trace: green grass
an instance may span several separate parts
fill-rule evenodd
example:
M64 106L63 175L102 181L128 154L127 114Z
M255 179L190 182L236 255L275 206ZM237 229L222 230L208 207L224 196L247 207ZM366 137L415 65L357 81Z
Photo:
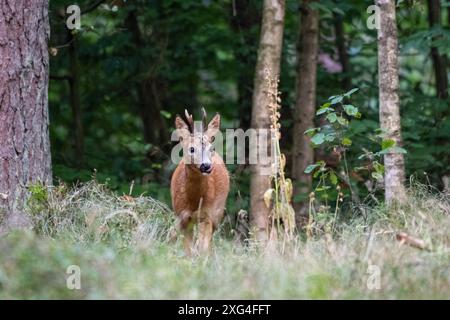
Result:
M389 212L384 207L366 208L367 218L356 214L351 218L341 218L334 234L323 233L319 225L310 241L298 239L283 248L278 244L271 250L267 250L250 241L245 244L230 240L219 233L215 236L213 253L208 257L185 258L180 240L170 241L173 230L173 218L169 209L157 201L143 197L132 200L119 197L102 186L93 182L70 189L64 186L57 187L44 194L39 189L37 198L30 201L30 211L37 227L32 231L16 231L0 238L0 299L129 299L373 299L448 299L450 291L450 263L449 259L450 235L450 206L448 197L441 194L432 194L424 187L415 188L410 194L410 204ZM395 237L399 230L425 241L430 250L422 250L399 244ZM81 267L81 290L71 290L66 287L67 269L71 264ZM376 265L380 271L380 289L368 289L369 265Z

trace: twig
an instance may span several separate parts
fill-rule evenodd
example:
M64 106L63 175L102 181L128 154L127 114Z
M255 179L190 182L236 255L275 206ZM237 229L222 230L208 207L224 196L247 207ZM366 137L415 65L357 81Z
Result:
M400 245L405 244L406 244L412 247L423 250L427 250L429 251L430 249L423 240L416 238L415 238L404 232L400 232L396 234L396 238L400 243Z

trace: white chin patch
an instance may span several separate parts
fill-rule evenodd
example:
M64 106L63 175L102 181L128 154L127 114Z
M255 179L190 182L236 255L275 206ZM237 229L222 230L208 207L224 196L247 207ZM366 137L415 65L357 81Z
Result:
M205 176L209 175L209 173L205 172L203 172L202 175Z

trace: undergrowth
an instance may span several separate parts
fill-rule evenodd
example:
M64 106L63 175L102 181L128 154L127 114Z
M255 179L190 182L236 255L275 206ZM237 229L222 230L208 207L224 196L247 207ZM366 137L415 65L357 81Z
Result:
M0 238L0 299L22 298L33 299L108 299L113 298L160 299L227 299L231 298L262 299L364 299L374 298L401 299L447 298L450 291L449 249L450 245L450 203L449 196L418 184L409 190L409 202L404 206L388 210L381 204L377 206L346 206L346 212L340 211L332 229L326 228L327 220L317 220L312 227L311 237L306 240L298 237L283 246L283 250L266 250L250 240L243 242L226 240L219 232L215 236L213 253L208 257L185 258L180 241L174 240L173 215L166 205L146 197L133 198L126 195L118 195L108 190L105 186L94 181L69 188L63 185L47 189L36 186L29 204L29 211L36 225L34 230L13 232ZM67 288L68 266L79 266L81 290Z

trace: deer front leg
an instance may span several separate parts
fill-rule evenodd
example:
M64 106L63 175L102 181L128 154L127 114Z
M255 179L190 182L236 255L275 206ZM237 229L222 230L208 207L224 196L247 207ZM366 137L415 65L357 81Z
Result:
M184 248L186 255L190 257L192 254L193 231L193 224L191 216L192 212L184 211L179 215L178 220L178 229L182 232L184 237L183 240Z
M202 254L209 253L211 247L211 243L212 237L214 230L213 222L208 218L207 218L200 220L199 227L199 252Z
M183 231L184 238L183 240L184 248L186 256L190 257L192 256L192 252L193 234L193 224L188 224L188 225Z

